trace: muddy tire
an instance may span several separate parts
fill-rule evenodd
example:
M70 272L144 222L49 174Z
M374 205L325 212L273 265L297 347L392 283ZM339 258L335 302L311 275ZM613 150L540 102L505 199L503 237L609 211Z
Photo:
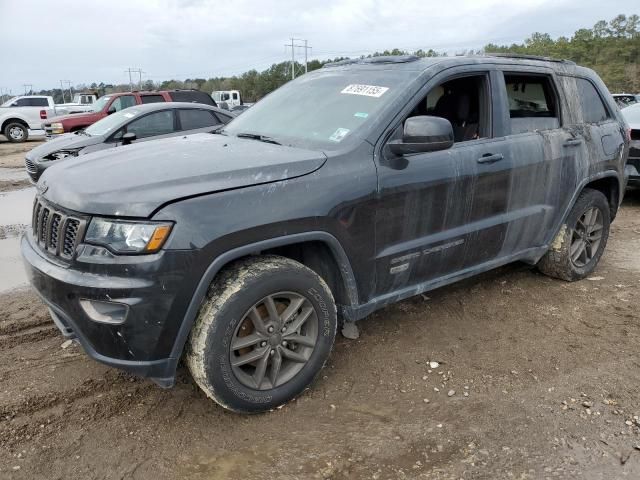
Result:
M186 353L186 362L196 383L211 398L224 407L236 412L247 413L263 412L280 406L298 395L313 382L328 358L335 339L337 324L336 306L331 291L321 277L305 266L288 258L276 256L257 256L239 261L224 269L215 279L201 308L190 336Z
M5 127L3 132L2 132L9 141L15 143L20 143L25 142L28 138L28 128L23 124L19 122L9 122Z
M546 275L568 281L574 281L582 279L589 275L596 267L602 255L607 243L610 227L610 208L606 198L600 191L585 189L579 196L574 206L553 242L552 246L539 262L537 266L540 271Z

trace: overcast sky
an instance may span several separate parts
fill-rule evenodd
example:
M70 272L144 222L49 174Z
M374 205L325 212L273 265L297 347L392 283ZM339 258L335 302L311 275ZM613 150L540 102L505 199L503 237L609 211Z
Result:
M233 75L254 68L261 70L273 64L291 58L284 45L291 36L308 40L312 58L358 55L396 47L411 50L431 48L452 53L460 49L479 48L488 43L509 43L521 41L533 31L547 32L554 36L569 35L579 28L590 27L600 19L608 20L620 13L640 13L638 0L451 0L447 1L417 0L312 0L160 0L156 1L118 0L81 2L68 0L0 0L0 89L18 94L24 90L23 83L32 84L35 90L59 86L61 79L70 80L75 84L96 82L125 83L128 79L125 68L140 67L145 73L143 79L161 80ZM298 58L303 59L303 51L298 50Z

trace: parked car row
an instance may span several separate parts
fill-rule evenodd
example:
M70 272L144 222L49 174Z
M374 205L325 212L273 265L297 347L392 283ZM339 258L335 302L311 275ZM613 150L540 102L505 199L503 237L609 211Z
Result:
M495 55L483 57L377 57L333 63L292 80L225 125L208 133L182 134L216 127L198 122L209 115L225 123L221 110L182 103L143 105L148 94L167 102L172 93L142 92L101 98L92 126L52 141L28 154L36 179L43 164L53 161L38 181L32 225L20 242L30 281L50 310L52 319L66 337L77 338L89 355L104 363L149 378L164 387L174 386L178 362L184 360L198 386L221 406L248 414L276 408L308 389L329 357L340 323L350 324L389 304L518 260L535 266L546 275L567 281L581 280L593 272L602 255L626 187L630 143L635 136L598 75L571 62L536 57ZM47 123L51 131L69 132L71 118Z
M629 185L637 187L640 187L640 103L634 103L622 109L622 113L630 127L630 144L629 157L627 163L627 173L629 180Z
M61 135L29 151L25 159L26 169L31 179L36 182L45 169L64 159L119 146L175 136L212 131L227 123L233 118L233 114L218 108L198 103L169 102L165 103L154 103L130 107L111 114L84 129Z

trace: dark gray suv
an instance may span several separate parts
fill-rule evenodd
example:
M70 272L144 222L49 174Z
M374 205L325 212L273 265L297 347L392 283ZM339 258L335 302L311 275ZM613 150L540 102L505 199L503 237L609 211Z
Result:
M328 357L341 322L353 322L386 305L514 261L528 262L548 275L568 281L583 279L597 266L625 189L624 168L629 148L628 129L607 89L594 72L566 61L488 56L444 58L384 57L333 64L287 83L213 135L200 134L105 151L53 165L39 180L32 227L22 238L22 253L32 283L50 309L52 318L65 335L77 338L91 357L105 363L150 378L165 388L174 384L177 364L183 358L200 388L218 403L239 413L269 410L300 394L316 377Z

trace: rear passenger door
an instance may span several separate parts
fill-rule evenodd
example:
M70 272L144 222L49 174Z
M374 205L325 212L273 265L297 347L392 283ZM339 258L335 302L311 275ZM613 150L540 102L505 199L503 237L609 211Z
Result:
M501 113L503 134L509 153L511 173L508 186L506 215L510 218L502 240L500 257L514 257L528 259L527 254L531 254L530 260L535 260L538 254L536 250L548 241L549 232L553 227L555 215L562 203L567 191L561 189L566 176L567 150L567 142L573 141L573 136L562 129L563 113L562 94L551 69L510 65L501 67L501 74L498 80L505 107Z

